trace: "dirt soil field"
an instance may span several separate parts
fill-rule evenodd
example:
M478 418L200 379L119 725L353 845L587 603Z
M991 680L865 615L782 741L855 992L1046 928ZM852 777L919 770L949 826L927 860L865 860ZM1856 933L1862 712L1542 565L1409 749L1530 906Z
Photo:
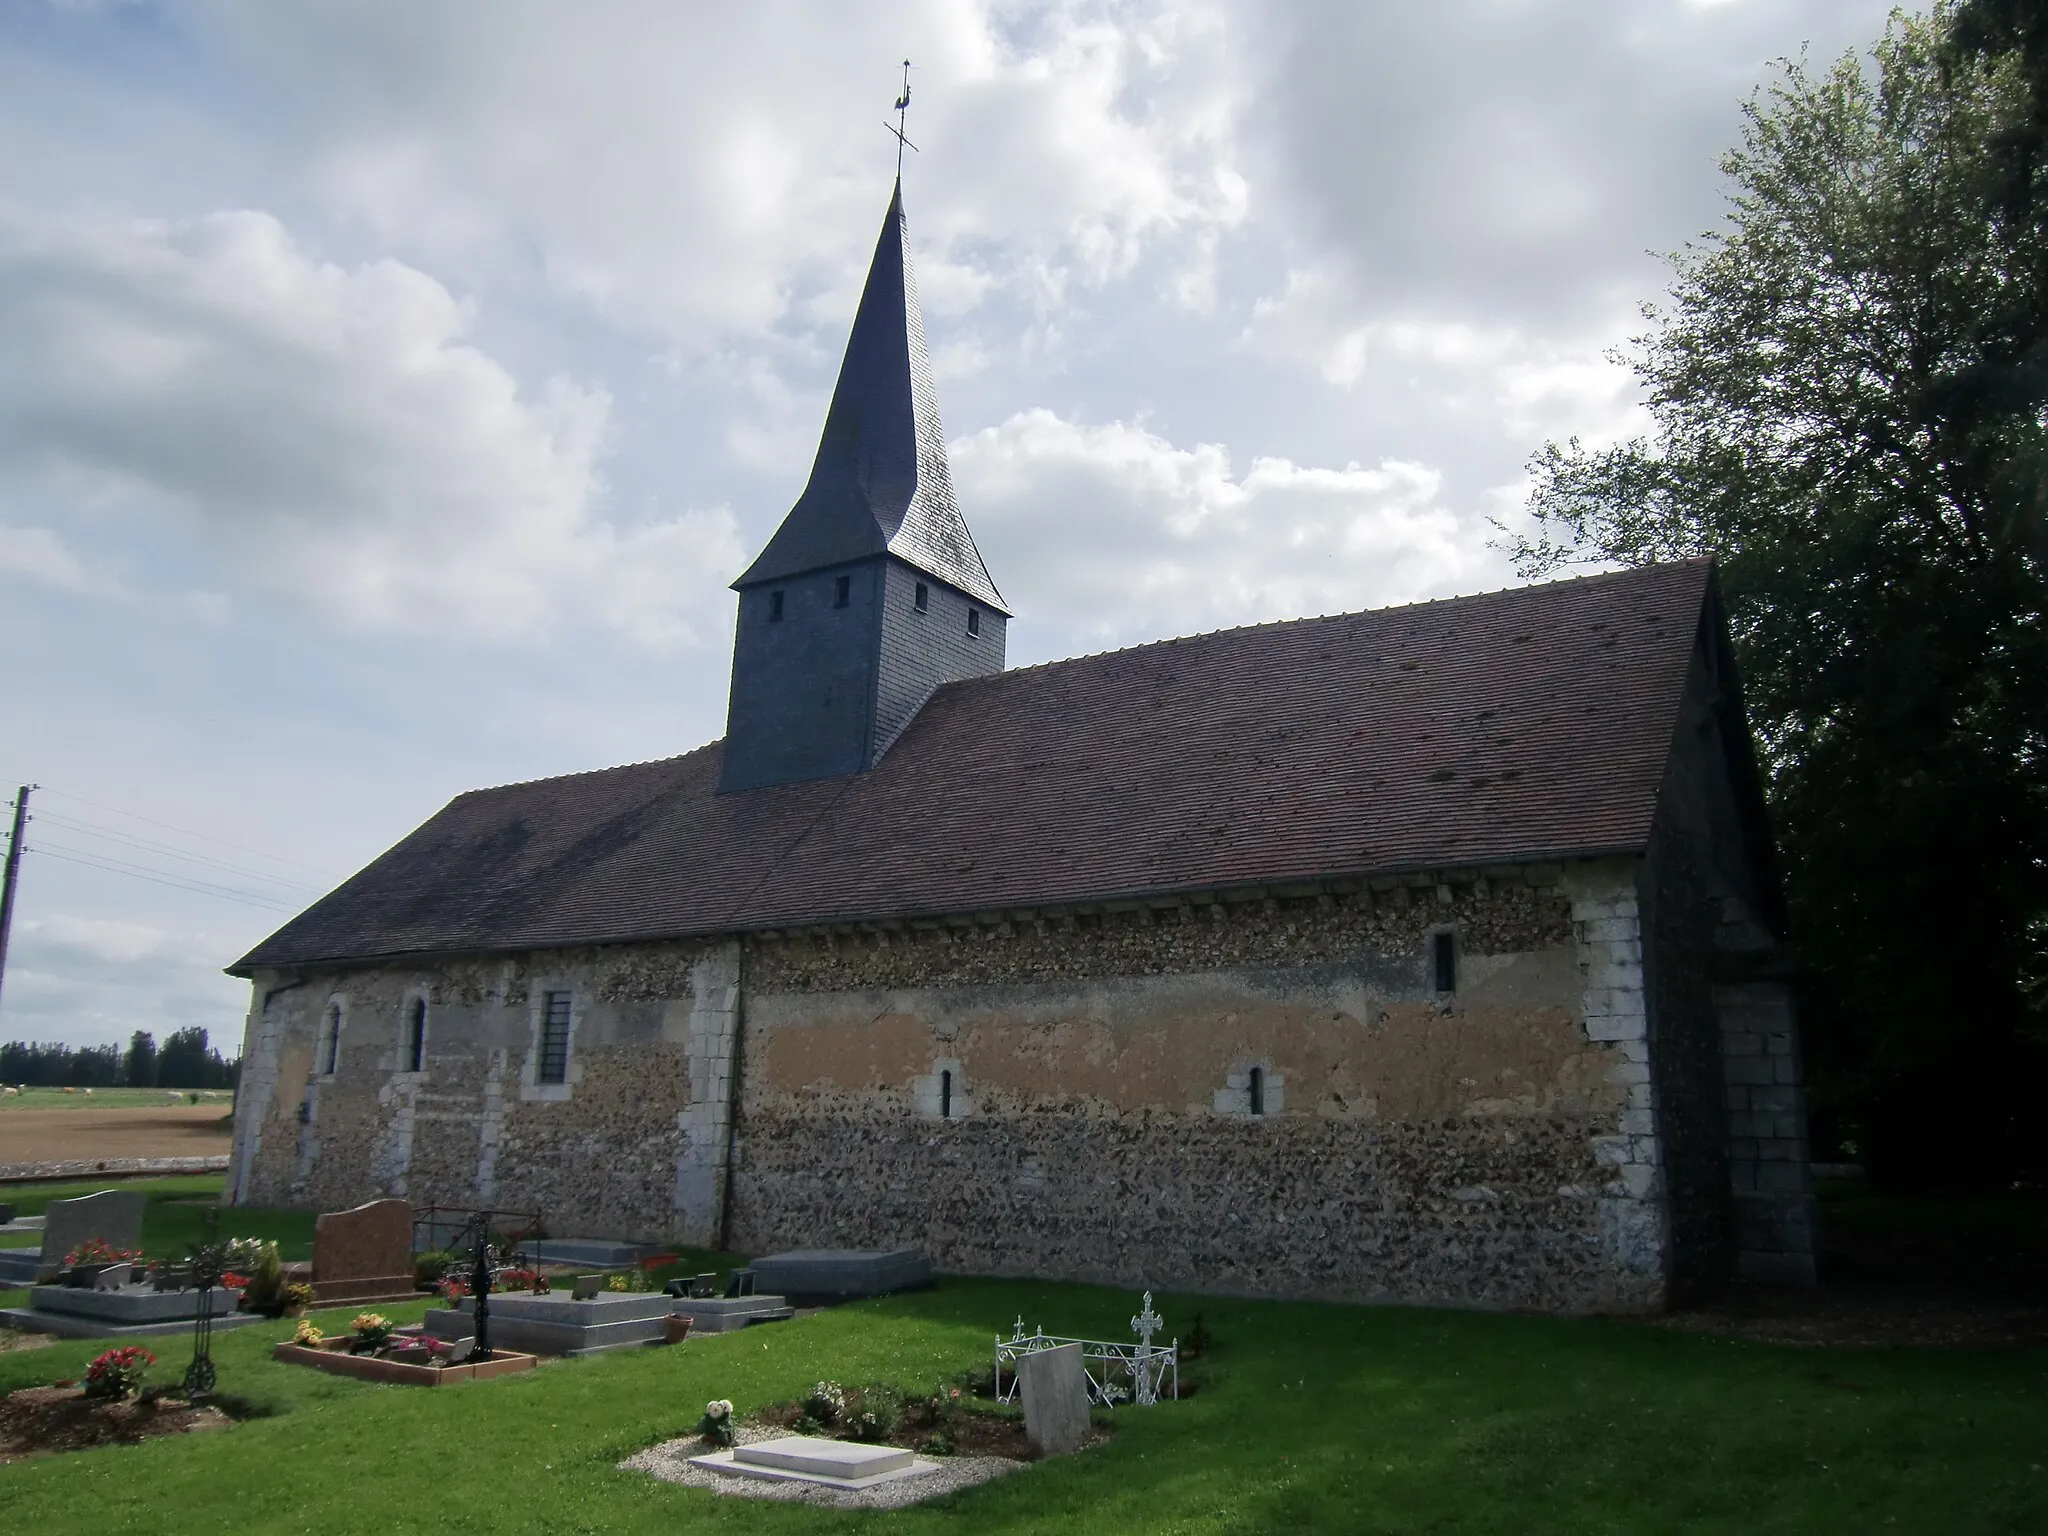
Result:
M131 1157L180 1157L226 1155L231 1149L232 1132L224 1120L224 1108L215 1104L107 1109L22 1109L0 1114L0 1164Z

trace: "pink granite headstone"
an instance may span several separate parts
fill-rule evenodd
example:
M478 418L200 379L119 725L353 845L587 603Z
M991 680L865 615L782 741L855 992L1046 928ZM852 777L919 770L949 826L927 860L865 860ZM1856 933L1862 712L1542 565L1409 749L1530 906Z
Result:
M323 1214L316 1221L313 1249L312 1275L318 1301L379 1300L407 1296L413 1292L412 1207L405 1199L386 1199L370 1202L350 1210Z

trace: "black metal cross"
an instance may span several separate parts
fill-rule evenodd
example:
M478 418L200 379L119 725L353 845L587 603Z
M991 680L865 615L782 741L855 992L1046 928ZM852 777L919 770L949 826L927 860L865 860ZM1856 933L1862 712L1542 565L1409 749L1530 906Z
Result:
M221 1282L224 1269L225 1249L218 1236L219 1211L215 1208L207 1211L204 1219L204 1238L192 1250L192 1279L198 1291L198 1312L194 1327L194 1353L183 1379L182 1387L187 1400L195 1400L211 1393L217 1382L216 1368L210 1357L212 1322L211 1290Z
M474 1341L470 1359L476 1363L491 1359L488 1329L488 1296L491 1284L488 1214L480 1213L476 1220L476 1233L471 1290L473 1303Z

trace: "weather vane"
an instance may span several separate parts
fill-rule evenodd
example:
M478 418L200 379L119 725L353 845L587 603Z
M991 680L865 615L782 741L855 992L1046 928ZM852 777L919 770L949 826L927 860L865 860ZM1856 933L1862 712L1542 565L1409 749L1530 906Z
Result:
M903 62L904 78L901 92L893 106L898 115L899 122L893 125L885 123L885 127L895 136L899 144L897 170L897 177L900 182L903 159L903 147L907 147L916 152L918 147L907 139L904 129L907 122L907 110L911 95L909 77L911 63L907 58Z

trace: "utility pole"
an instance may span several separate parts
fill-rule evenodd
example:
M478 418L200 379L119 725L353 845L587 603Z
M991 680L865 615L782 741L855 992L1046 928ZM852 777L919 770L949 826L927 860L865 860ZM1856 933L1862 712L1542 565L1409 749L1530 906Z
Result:
M4 879L0 879L0 982L4 982L6 957L19 873L30 792L39 786L25 785L19 787L14 804L11 837L4 869Z

